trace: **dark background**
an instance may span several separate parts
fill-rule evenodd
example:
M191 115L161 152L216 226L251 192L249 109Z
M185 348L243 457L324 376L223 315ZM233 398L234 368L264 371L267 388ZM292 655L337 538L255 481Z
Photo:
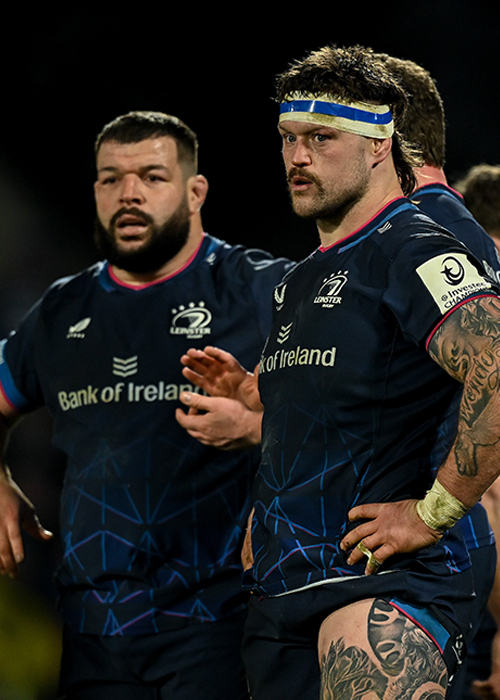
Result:
M94 138L106 122L132 109L151 109L177 114L198 133L200 144L200 171L208 177L211 189L202 213L206 231L230 242L263 247L274 253L300 259L318 243L314 225L299 221L290 211L281 164L276 105L272 102L274 78L289 62L327 43L360 44L421 63L435 77L444 100L447 117L447 174L451 184L471 166L480 162L500 163L499 117L500 107L500 7L498 2L455 0L422 0L415 2L386 2L376 3L298 3L293 10L288 3L180 5L137 3L128 9L118 4L96 8L80 4L55 9L45 6L29 11L23 6L2 11L0 143L0 335L9 331L54 278L77 271L95 260L92 239L93 218ZM47 613L55 608L51 573L59 555L59 543L51 546L27 542L28 558L22 569L21 581L5 584L4 605L0 587L0 660L13 645L13 628L21 635L16 655L21 669L12 681L12 665L0 663L0 695L3 700L11 697L1 687L22 686L22 698L51 698L57 647ZM36 504L45 525L57 531L57 502L63 462L48 446L48 420L43 413L27 420L10 441L9 456L15 475ZM34 650L43 646L53 649L46 680L26 686L25 675L33 676ZM48 635L44 641L18 622L23 614ZM27 612L30 604L40 604L40 619Z
M452 180L477 161L500 162L499 120L500 96L500 4L478 0L422 0L415 2L386 2L378 3L324 3L303 3L294 10L280 3L228 5L197 9L187 4L184 9L143 4L128 11L118 6L91 11L78 5L52 13L44 7L25 21L19 9L17 23L3 25L6 36L12 25L13 45L4 44L1 87L0 192L4 246L14 246L11 223L17 224L18 253L25 263L21 271L9 261L7 275L52 278L56 274L66 274L95 259L92 246L94 161L93 145L96 134L107 121L131 109L153 109L177 114L198 133L200 141L200 169L210 180L210 193L203 212L206 230L231 242L263 246L275 253L296 257L309 252L316 242L314 226L298 221L290 211L284 183L277 130L277 108L272 99L274 76L308 51L332 42L343 44L359 43L422 63L436 79L447 109L448 132L447 174Z

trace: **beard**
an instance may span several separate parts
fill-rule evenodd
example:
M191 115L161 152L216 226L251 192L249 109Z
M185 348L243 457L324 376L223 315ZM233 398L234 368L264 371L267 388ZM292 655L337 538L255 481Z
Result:
M113 215L107 229L97 217L95 222L94 240L100 255L112 265L132 273L151 273L159 269L179 253L187 241L190 229L190 214L186 196L168 220L162 226L158 226L150 215L134 207L123 207ZM123 250L115 237L116 222L123 214L130 214L136 217L149 226L149 236L141 246L133 250Z

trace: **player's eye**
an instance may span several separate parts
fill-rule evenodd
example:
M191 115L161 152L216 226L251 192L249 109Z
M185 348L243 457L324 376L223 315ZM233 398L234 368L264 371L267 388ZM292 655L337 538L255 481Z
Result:
M165 178L159 175L153 173L149 173L146 177L146 180L149 182L159 182L164 180Z

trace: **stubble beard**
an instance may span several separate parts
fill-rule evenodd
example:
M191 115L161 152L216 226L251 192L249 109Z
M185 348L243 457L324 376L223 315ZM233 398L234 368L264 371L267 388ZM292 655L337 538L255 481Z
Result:
M112 265L132 273L148 273L155 272L177 255L186 244L190 229L190 214L187 199L185 196L175 211L168 220L162 226L158 226L152 217L137 208L123 208L116 212L106 228L97 217L95 222L94 241L100 255ZM148 238L138 247L131 250L124 249L117 240L115 233L116 229L116 221L124 214L132 214L140 219L149 226Z
M319 220L331 220L342 218L365 194L369 185L369 173L360 160L359 167L353 167L352 174L348 179L348 183L342 183L334 187L326 188L317 176L299 168L292 168L288 175L289 184L293 177L300 176L312 183L314 191L309 190L304 192L289 190L291 202L294 211L300 218Z

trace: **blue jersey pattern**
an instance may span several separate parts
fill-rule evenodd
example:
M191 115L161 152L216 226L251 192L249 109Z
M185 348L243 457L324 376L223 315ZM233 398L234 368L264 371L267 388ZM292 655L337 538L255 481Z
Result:
M426 341L448 312L472 296L498 294L498 290L466 248L407 200L399 199L390 204L363 228L326 250L319 249L294 269L275 290L275 321L260 364L259 380L265 411L261 466L257 475L255 509L252 533L254 565L247 580L262 595L278 595L324 582L362 576L364 565L349 566L338 544L349 529L348 511L357 504L423 497L433 480L430 453L448 407L456 393L457 385L426 353ZM412 555L393 557L385 569L418 571L445 581L471 566L462 532L452 530L436 545ZM451 275L454 269L470 266L470 276L463 284ZM434 282L442 292L433 291Z
M109 635L146 634L179 626L223 618L244 607L239 558L241 538L250 504L251 486L261 453L258 449L225 452L200 444L178 425L174 415L180 391L191 388L181 374L180 356L189 348L215 344L228 349L248 368L256 365L272 321L272 291L290 265L263 252L230 245L206 235L192 263L173 277L137 290L118 284L104 262L52 286L12 336L4 343L0 377L7 399L22 412L46 404L54 418L54 443L67 454L67 467L61 505L61 530L65 552L57 577L61 592L61 611L65 621L80 632Z

